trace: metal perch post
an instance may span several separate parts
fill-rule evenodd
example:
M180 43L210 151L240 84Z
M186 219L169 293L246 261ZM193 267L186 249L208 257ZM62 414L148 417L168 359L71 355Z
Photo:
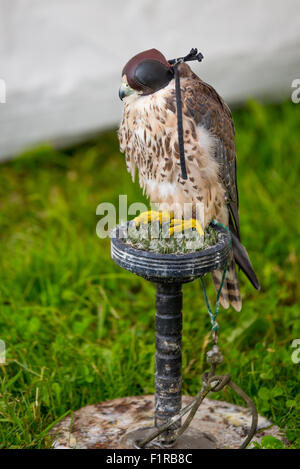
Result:
M182 292L181 283L168 284L168 283L161 282L157 283L156 302L156 344L155 403L155 426L158 427L165 423L179 412L181 408L181 387L182 383L181 370L181 351L182 307ZM173 441L172 435L175 429L181 426L179 421L159 437L162 441L171 442Z

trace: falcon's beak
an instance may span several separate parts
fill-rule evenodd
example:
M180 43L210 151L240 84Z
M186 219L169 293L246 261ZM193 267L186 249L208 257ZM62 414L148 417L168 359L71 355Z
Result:
M119 89L119 97L122 101L123 99L123 98L128 96L135 92L134 91L126 82L122 82L122 84L120 88Z
M125 91L122 87L122 85L119 89L119 97L122 101L125 96Z

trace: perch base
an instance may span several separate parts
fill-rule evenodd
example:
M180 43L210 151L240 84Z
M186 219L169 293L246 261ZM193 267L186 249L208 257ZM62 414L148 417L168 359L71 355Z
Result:
M134 448L133 440L142 438L153 424L154 406L154 396L136 396L115 399L84 407L74 412L72 424L71 416L67 416L50 431L54 439L53 448L58 449L76 448L81 449L127 449ZM164 449L205 449L238 448L246 436L247 428L250 424L250 416L247 409L222 401L205 399L198 410L189 428L177 441L174 446ZM271 435L282 440L283 438L279 428L263 417L259 415L258 429L252 441L261 441L262 436ZM183 396L182 401L183 407L192 401L191 397ZM162 449L159 444L152 442L148 448Z

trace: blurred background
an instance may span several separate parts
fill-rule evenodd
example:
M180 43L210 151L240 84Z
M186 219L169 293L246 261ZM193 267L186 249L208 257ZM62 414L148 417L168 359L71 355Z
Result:
M0 0L0 53L1 61L0 78L6 80L6 105L0 108L0 159L12 157L18 152L39 142L47 140L64 145L83 138L101 129L117 125L121 111L121 105L116 98L122 68L131 56L140 51L154 47L162 51L168 59L184 55L193 47L197 47L204 54L204 63L193 65L193 69L206 81L212 84L230 104L240 103L251 96L277 101L291 95L291 83L297 76L300 59L300 24L299 2L295 0L226 0L196 1L114 0L110 2L95 0L54 0L50 1L28 0Z
M209 0L160 0L97 1L93 0L0 0L0 301L0 339L6 343L6 362L0 366L0 448L43 448L51 445L46 432L62 417L87 404L122 396L153 393L154 353L154 286L144 280L121 270L110 261L109 240L100 240L96 235L96 206L102 202L113 202L117 207L119 194L127 194L129 203L145 200L137 183L133 184L126 171L124 157L120 154L116 131L122 112L122 104L118 97L121 70L130 57L144 49L156 47L170 59L188 53L191 47L198 47L204 56L204 62L190 65L200 77L214 86L232 108L236 131L242 241L246 246L262 287L259 293L239 274L244 307L239 315L231 309L219 311L220 344L225 356L224 371L254 399L260 413L270 418L283 429L290 448L300 447L300 364L292 358L294 340L300 339L299 309L300 193L299 186L300 164L300 91L300 9L297 0ZM210 324L199 283L184 286L183 363L184 393L195 395L199 389L201 372L206 369L205 353L210 344ZM213 396L240 404L238 399L227 391ZM268 441L264 447L278 447L282 442ZM207 277L209 296L214 301L214 291Z

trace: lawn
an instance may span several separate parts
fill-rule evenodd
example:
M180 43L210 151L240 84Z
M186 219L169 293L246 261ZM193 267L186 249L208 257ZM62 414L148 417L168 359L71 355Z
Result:
M96 237L96 206L102 202L118 203L118 194L128 194L128 203L145 200L137 183L133 185L125 168L124 156L119 153L116 130L101 135L93 141L64 151L57 151L46 145L21 155L16 159L0 166L0 339L5 340L7 351L6 364L0 367L0 448L41 448L51 446L51 441L46 436L47 430L66 414L88 404L123 396L154 393L154 285L120 269L111 261L109 240ZM299 277L300 230L299 219L300 192L299 185L300 163L300 107L289 102L276 105L262 105L253 101L235 112L241 228L243 239L262 286L260 293L255 290L240 272L243 307L241 313L219 308L220 346L226 359L221 371L227 372L254 400L260 412L284 429L293 448L300 448L300 364L292 361L292 341L300 338L299 306L300 292ZM183 391L194 396L200 388L200 374L206 369L205 354L209 347L210 324L199 281L184 286L183 361ZM241 403L229 390L214 394L215 398ZM207 278L209 297L214 298L211 282Z

